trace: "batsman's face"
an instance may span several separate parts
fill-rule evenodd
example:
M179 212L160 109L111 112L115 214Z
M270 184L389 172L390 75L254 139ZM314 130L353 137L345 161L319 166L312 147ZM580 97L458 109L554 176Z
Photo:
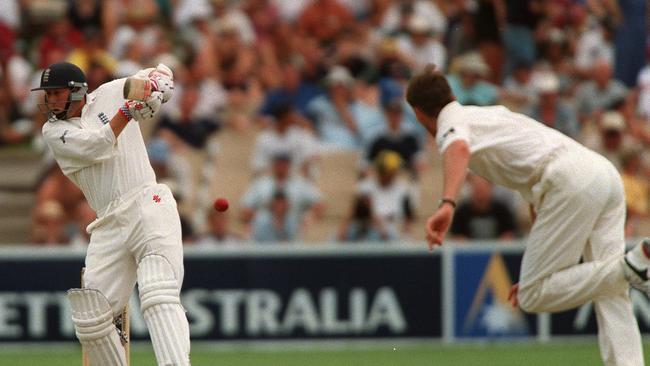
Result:
M63 112L65 108L70 93L70 89L66 88L60 88L58 89L50 89L46 90L46 102L50 110L56 114Z

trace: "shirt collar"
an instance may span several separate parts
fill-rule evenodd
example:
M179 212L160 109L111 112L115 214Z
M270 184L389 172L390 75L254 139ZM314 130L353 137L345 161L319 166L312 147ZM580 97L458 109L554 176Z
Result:
M445 114L452 113L453 110L459 108L457 107L461 107L460 103L458 101L454 100L443 107L440 112L438 116L438 120L441 118L445 118Z
M90 105L95 101L96 97L96 94L95 96L93 92L92 94L86 94L85 98L86 98L84 106L82 108L82 115L86 112Z

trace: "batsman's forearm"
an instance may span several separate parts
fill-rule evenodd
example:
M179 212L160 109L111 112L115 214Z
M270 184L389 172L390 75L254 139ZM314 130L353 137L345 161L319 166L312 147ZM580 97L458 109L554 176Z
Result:
M118 137L126 126L128 124L129 120L124 114L119 111L114 115L114 116L109 123L110 126L116 138Z
M443 156L444 178L442 198L455 199L460 191L465 179L470 156L469 147L465 141L459 140L460 141L453 142L446 150Z

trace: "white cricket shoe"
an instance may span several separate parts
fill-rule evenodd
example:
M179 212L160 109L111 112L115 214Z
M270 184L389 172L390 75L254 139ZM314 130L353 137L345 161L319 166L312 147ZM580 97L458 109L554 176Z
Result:
M648 276L648 270L650 266L650 260L644 252L650 253L650 238L646 238L634 248L625 254L622 264L625 278L629 282L631 286L649 295L650 295L650 280Z

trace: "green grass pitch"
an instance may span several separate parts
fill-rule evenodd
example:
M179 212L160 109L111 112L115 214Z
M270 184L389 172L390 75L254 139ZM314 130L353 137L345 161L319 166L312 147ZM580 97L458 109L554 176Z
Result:
M445 346L437 344L428 346L424 345L398 346L385 346L334 348L305 347L298 349L281 350L281 347L260 349L243 347L227 349L213 349L204 345L194 347L192 354L192 366L349 366L392 366L403 365L416 366L433 365L437 366L458 365L470 366L474 365L487 366L528 366L597 365L602 364L595 341L591 342L540 345L534 344L493 344ZM0 346L0 366L10 365L33 366L60 366L81 365L79 349L70 347L47 349L32 347L21 350L2 351ZM133 349L131 366L140 366L155 365L155 359L151 350L140 346ZM650 351L650 346L646 344L645 349L646 356Z

